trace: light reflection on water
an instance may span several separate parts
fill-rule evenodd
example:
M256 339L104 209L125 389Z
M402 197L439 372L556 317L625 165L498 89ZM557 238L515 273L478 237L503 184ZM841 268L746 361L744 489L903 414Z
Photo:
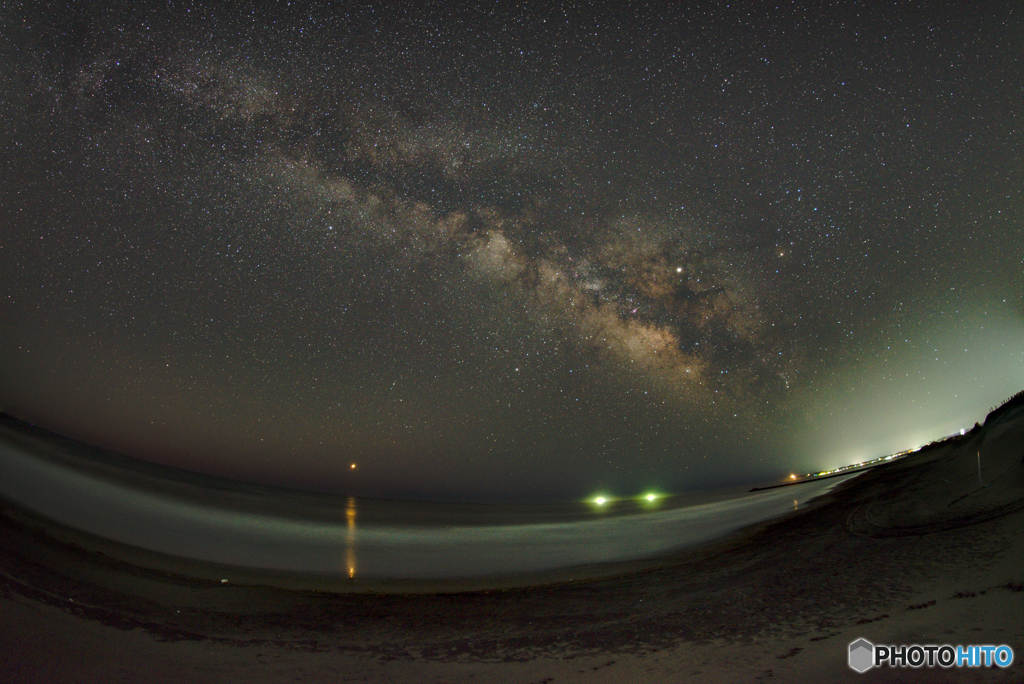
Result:
M800 506L790 487L752 493L734 492L663 498L655 508L628 501L611 502L598 510L587 502L525 506L453 505L363 500L308 494L248 485L152 467L128 468L134 462L98 463L80 455L45 453L8 440L0 440L0 496L66 525L119 542L166 554L251 568L338 574L339 539L344 549L343 570L350 577L393 579L437 579L539 572L589 564L648 558L719 537L742 527L794 511ZM797 485L802 502L824 493L845 477Z
M346 563L349 578L354 578L356 567L356 542L357 538L356 533L356 499L350 496L347 501L346 516L347 522L346 547Z

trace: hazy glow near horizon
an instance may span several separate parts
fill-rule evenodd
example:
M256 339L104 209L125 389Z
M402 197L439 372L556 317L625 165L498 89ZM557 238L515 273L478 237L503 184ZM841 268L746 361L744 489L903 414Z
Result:
M991 407L1024 388L1024 320L1012 313L1006 305L997 305L984 312L970 312L945 329L935 329L917 344L930 350L929 354L879 355L867 363L873 370L869 374L855 368L838 373L843 390L827 402L831 415L819 417L814 431L807 432L808 445L828 445L829 451L817 462L828 469L916 448L973 427L975 422L983 422Z

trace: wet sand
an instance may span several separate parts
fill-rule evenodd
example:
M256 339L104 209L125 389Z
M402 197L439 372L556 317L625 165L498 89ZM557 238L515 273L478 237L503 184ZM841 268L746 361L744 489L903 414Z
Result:
M426 682L905 681L910 682L1021 681L1024 677L1024 402L1018 402L969 434L861 474L810 507L777 521L753 526L718 541L652 561L519 579L503 589L453 583L379 586L363 594L334 591L314 577L264 576L132 551L50 525L10 505L3 506L0 533L0 680L15 682L276 682L285 681ZM861 636L875 643L1008 644L1017 655L1009 669L881 669L858 675L846 666L846 645ZM976 467L979 448L982 462L981 484Z

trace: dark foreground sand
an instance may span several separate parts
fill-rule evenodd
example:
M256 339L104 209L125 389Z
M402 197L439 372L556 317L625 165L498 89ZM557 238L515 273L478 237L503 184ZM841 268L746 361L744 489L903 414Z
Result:
M51 527L13 507L3 506L0 530L0 680L14 682L586 682L777 681L786 682L905 681L909 682L1024 681L1024 402L1015 402L977 431L868 472L844 484L817 505L776 522L747 529L728 538L611 578L565 581L540 587L439 594L357 594L267 587L282 579L238 574L226 585L211 575L213 569L139 556ZM1015 663L1008 669L882 669L859 675L846 667L846 645L860 636L880 644L1008 644L1015 650ZM982 456L984 487L978 485L977 450Z

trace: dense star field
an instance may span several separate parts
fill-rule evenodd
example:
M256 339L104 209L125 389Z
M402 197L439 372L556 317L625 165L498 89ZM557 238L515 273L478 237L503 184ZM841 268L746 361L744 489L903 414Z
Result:
M674 5L608 10L586 5L548 11L501 3L458 8L417 3L335 8L192 7L143 2L62 8L32 5L0 11L0 409L96 445L170 465L266 483L370 496L491 500L700 488L828 467L912 447L974 423L984 409L1024 386L1024 115L1024 20L1015 3L901 3Z

